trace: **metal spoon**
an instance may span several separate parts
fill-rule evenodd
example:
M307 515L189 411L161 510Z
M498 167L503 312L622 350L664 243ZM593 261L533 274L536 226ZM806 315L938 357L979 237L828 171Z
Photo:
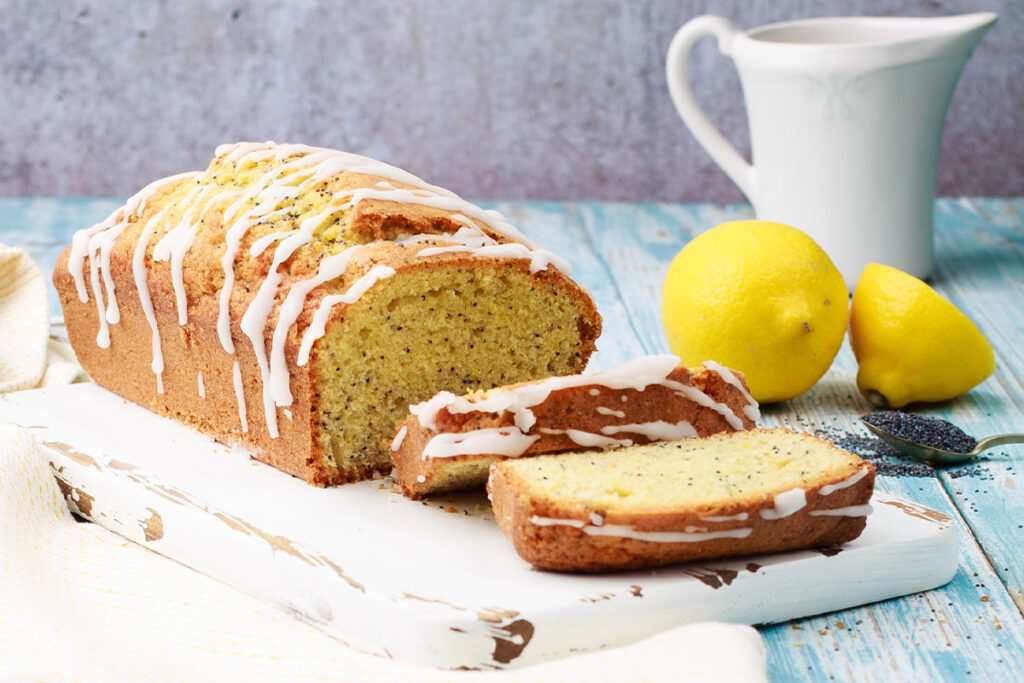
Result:
M884 441L912 459L933 463L950 464L956 464L968 461L987 449L1001 445L1015 443L1024 443L1024 434L1018 433L989 436L977 440L975 448L968 452L960 453L919 444L885 431L861 418L868 429Z

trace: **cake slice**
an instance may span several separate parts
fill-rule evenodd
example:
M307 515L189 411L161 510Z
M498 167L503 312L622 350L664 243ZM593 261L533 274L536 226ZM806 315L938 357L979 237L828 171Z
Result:
M491 467L488 489L498 524L523 559L541 569L590 572L647 568L681 562L835 545L854 540L865 527L875 474L873 465L819 438L782 429L771 429L719 434L705 438L653 443L610 451L590 451L499 462Z
M490 464L500 459L593 448L616 448L650 441L704 436L719 432L753 428L759 414L757 404L748 392L742 376L712 361L692 370L679 365L676 355L644 357L603 372L550 378L458 396L443 391L429 401L410 407L411 415L399 423L392 445L393 474L407 497L418 498L440 492L485 486Z

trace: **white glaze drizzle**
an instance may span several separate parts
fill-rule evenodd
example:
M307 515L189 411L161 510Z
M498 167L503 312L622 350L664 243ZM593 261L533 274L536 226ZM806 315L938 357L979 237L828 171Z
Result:
M668 441L697 437L697 432L691 423L685 420L675 423L671 423L661 420L644 423L634 424L608 425L601 428L601 432L608 435L625 432L640 434L653 441L663 440Z
M521 244L500 244L478 228L467 217L454 213L451 217L465 226L454 233L441 235L429 234L420 234L400 237L395 243L399 245L408 245L425 241L442 241L448 243L455 242L455 245L433 246L422 248L416 254L417 259L440 254L461 252L470 253L477 257L486 258L529 260L531 273L546 269L551 264L567 275L571 274L571 265L565 260L548 250L527 247Z
M248 427L244 391L239 363L236 359L233 364L233 383L237 401L239 418L242 432L248 432Z
M197 375L198 393L199 397L205 399L206 395L204 381L202 371L200 370Z
M823 486L819 489L819 493L824 496L830 495L836 491L853 486L868 474L868 468L864 467L846 479L836 483Z
M421 258L440 254L462 252L472 253L475 257L488 258L522 260L530 260L530 273L545 269L551 264L567 275L571 275L571 265L564 259L547 250L539 249L531 249L521 244L509 243L476 247L462 245L435 247L428 247L420 250L416 256Z
M195 219L194 214L203 200L217 186L212 184L204 186L197 184L180 202L184 215L175 227L167 231L154 247L152 256L153 262L169 261L173 288L175 293L179 325L185 325L187 321L187 299L184 284L183 262L185 255L194 242L197 235L201 218Z
M153 182L128 200L124 206L114 212L102 222L84 230L77 231L72 240L72 250L69 255L68 269L75 280L80 300L84 303L88 301L83 275L85 255L90 257L90 280L96 300L98 319L97 345L101 348L110 348L109 324L117 324L120 319L116 296L115 284L110 273L110 253L116 239L126 228L133 213L137 219L141 216L148 200L162 185L198 176L197 172L180 174ZM108 303L104 306L104 296L100 286L101 273L106 290ZM158 390L162 393L162 382L158 382Z
M603 406L599 406L595 409L598 414L609 416L614 416L623 419L626 417L625 411L616 410Z
M400 448L406 437L408 432L408 426L403 425L396 434L390 446L390 450L393 452L397 452Z
M595 388L592 388L588 390L589 395L592 396L596 397L597 396L601 393L599 389Z
M303 367L308 361L313 343L324 335L331 311L336 304L354 304L366 291L379 281L392 276L396 272L392 267L381 265L375 265L369 271L354 282L343 294L324 297L314 314L312 322L306 330L301 342L297 364Z
M125 204L114 211L104 220L86 229L76 231L73 237L67 267L75 282L80 301L85 304L89 301L84 276L84 259L89 254L90 240L95 234L120 226L121 231L134 213L137 218L141 216L149 199L164 185L181 180L199 176L202 172L186 172L159 179L146 186L127 200Z
M92 286L97 308L99 325L96 340L96 344L101 348L108 348L110 344L109 327L105 309L103 293L101 289L99 270L100 270L100 265L99 246L94 252L90 246L90 281ZM90 245L93 242L90 238Z
M809 514L813 516L840 516L857 517L870 515L873 510L870 504L853 506L829 509L812 510Z
M491 448L492 444L488 437L497 429L510 432L516 431L525 438L516 441L518 448L513 448L511 440L505 444L500 455L508 457L518 457L526 453L538 436L525 434L512 427L505 428L492 428L447 434L452 439L461 439L468 436L472 442L484 450L470 451L471 446L465 446L457 453L441 450L428 454L425 450L422 456L424 460L434 457L444 458L456 455L477 455L496 454ZM618 439L580 430L570 429L539 428L539 432L550 435L566 435L577 445L587 448L611 448L629 446L634 443L629 439ZM440 439L434 448L441 449L445 441Z
M421 453L422 460L452 457L459 455L470 455L489 454L515 457L525 452L533 442L541 437L537 435L527 435L515 428L504 427L483 429L462 433L444 433L436 435L427 444Z
M536 526L568 526L581 529L587 525L586 521L571 519L565 519L542 517L534 515L530 517L530 522Z
M242 238L248 230L274 211L266 210L266 214L260 214L260 207L276 207L276 201L256 207L243 218L232 224L225 234L226 249L221 261L225 279L220 292L217 328L222 347L229 353L234 353L234 345L231 336L230 303L231 294L234 284L234 260ZM275 258L275 262L259 290L262 296L257 296L246 310L246 315L258 301L263 310L263 318L264 325L270 309L277 282L270 287L264 288L268 280L281 278L275 271L279 263ZM282 234L291 234L291 231L286 231ZM256 355L262 355L259 350ZM258 316L255 320L258 325Z
M251 342L260 372L262 383L262 394L266 424L271 438L279 437L274 399L271 394L270 368L265 338L267 324L275 299L277 290L284 277L279 268L297 249L308 242L316 229L340 209L330 204L326 210L303 219L298 229L282 240L275 249L273 261L267 274L242 317L240 328Z
M272 232L254 241L250 247L250 256L255 258L262 254L265 249L271 245L295 234L296 230L286 230L288 231ZM281 210L273 212L263 219L265 220L273 214L279 214L286 211L286 208Z
M108 229L95 234L89 241L90 248L90 275L94 273L97 268L96 259L96 253L99 253L99 269L102 273L104 284L106 288L108 302L106 307L105 318L109 324L116 324L120 321L119 310L116 295L116 287L111 274L110 256L115 240L124 230L127 226L127 221L122 221ZM94 241L97 245L94 251Z
M452 220L465 226L475 231L480 231L476 224L468 217L458 213L453 213L449 216Z
M280 161L292 156L317 154L334 159L338 169L327 176L333 175L342 170L384 178L432 192L437 195L458 198L455 194L443 188L429 184L410 172L370 158L351 153L299 144L277 144L272 141L265 142L246 142L220 145L215 152L216 156L224 156L226 161L237 164L242 169L248 163L254 164L270 158Z
M89 298L84 275L84 259L93 252L90 244L92 236L101 231L109 229L114 223L115 218L125 207L121 207L102 222L94 225L89 228L75 232L72 239L72 246L67 265L68 270L75 282L79 298L82 303L87 303Z
M427 401L410 407L410 412L416 416L422 426L435 430L436 415L442 408L453 414L479 412L498 414L509 410L514 416L515 425L527 433L537 420L530 408L540 405L553 391L576 387L595 385L613 389L632 389L640 391L651 385L660 384L680 393L685 392L687 397L724 415L738 429L743 429L743 423L726 405L717 403L698 389L667 379L668 375L680 364L678 357L668 354L642 357L599 373L550 378L511 389L492 390L472 400L443 391Z
M671 380L665 379L661 384L673 390L679 395L720 414L732 428L741 432L745 427L743 422L727 404L715 401L696 387Z
M759 405L736 375L728 368L717 362L712 360L708 360L703 363L704 367L716 373L727 383L738 389L748 403L743 408L744 413L752 422L756 422L760 417Z
M595 526L603 526L605 518L603 514L592 510L589 514L590 523Z
M468 247L480 247L498 245L496 241L471 223L469 226L462 227L454 233L443 234L421 233L401 236L395 240L395 245L404 246L426 241L434 242L441 241L449 243L453 242Z
M540 427L539 431L544 434L553 435L564 435L578 445L589 448L595 447L604 448L610 448L631 446L634 443L629 439L617 439L595 433L574 429L559 429Z
M229 305L235 279L234 274L234 261L242 239L249 229L272 215L280 202L284 200L294 188L283 187L261 201L257 199L267 188L269 184L295 168L290 164L285 164L264 174L244 192L239 192L239 198L224 211L222 221L225 226L230 225L225 232L225 251L222 257L221 264L224 275L224 281L220 290L217 329L222 346L229 353L234 354L234 345L231 335ZM236 220L235 215L250 201L256 201L255 206Z
M580 520L549 518L537 516L532 516L529 521L536 526L543 526L564 525L579 529L588 535L621 537L652 542L671 543L699 542L724 538L745 538L752 533L752 528L741 528L716 531L642 531L627 525L591 525Z
M439 392L426 401L416 404L410 406L410 413L416 416L421 426L436 431L436 418L438 413L441 409L446 408L451 412L453 407L459 402L459 398L454 393L444 390ZM467 408L461 412L470 412L471 409Z
M145 264L145 256L154 226L170 208L169 204L144 224L133 253L132 267L136 288L144 315L151 330L151 352L152 356L151 369L156 376L158 394L164 394L162 375L164 367L162 352L161 340L150 293L148 287L148 271Z
M804 489L798 487L780 493L774 496L774 509L760 510L760 515L763 519L770 520L777 520L790 516L806 506L806 495Z
M290 390L290 376L284 351L288 333L302 311L309 293L318 286L343 275L347 270L350 260L366 246L355 246L323 259L319 264L317 272L313 277L301 280L292 285L278 311L278 320L273 331L269 364L271 389L270 394L278 406L291 405L293 397ZM304 365L308 356L308 351L297 364ZM357 291L352 294L362 293Z
M215 150L215 156L224 156L227 161L232 162L237 162L243 155L252 154L265 153L269 154L274 141L268 141L264 143L254 142L224 143L218 146Z
M734 521L744 521L748 519L749 515L745 512L741 512L734 515L723 515L702 517L701 521L712 523L720 523Z
M486 225L498 233L522 243L531 249L537 249L536 244L512 225L497 211L481 209L451 193L441 195L433 192L436 188L427 191L433 194L426 194L407 189L386 189L360 188L352 192L351 198L346 206L353 206L366 199L371 199L426 206L464 215Z

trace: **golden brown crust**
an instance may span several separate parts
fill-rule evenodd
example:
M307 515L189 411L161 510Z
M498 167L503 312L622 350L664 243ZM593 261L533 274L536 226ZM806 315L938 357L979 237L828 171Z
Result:
M539 437L521 457L576 450L583 448L568 435L546 433L542 430L576 430L597 434L605 427L662 421L674 424L683 421L690 422L699 437L735 429L721 413L698 404L664 385L654 384L641 391L630 389L613 389L595 384L553 391L543 402L530 409L538 420L528 433ZM391 453L395 478L406 496L415 499L446 491L484 486L490 463L507 458L494 454L464 455L442 458L423 457L424 448L436 435L466 433L474 430L513 426L515 417L508 411L498 414L486 412L453 413L442 407L435 420L435 429L422 426L416 416L411 415L397 424L396 435L404 428L405 434L397 451ZM676 367L667 378L672 381L693 386L715 401L724 404L742 421L744 429L753 429L754 423L742 410L750 403L738 388L724 380L720 374L703 367L696 368ZM637 432L623 432L613 435L640 444L654 440ZM604 414L597 411L599 407L620 412ZM735 371L737 378L746 385L742 373ZM510 391L528 383L504 387Z
M541 569L574 572L602 572L649 568L704 559L714 559L840 545L858 537L866 525L866 515L812 515L815 510L854 508L867 505L872 495L875 471L871 463L855 459L826 476L807 480L804 485L807 504L794 513L780 519L763 519L760 513L775 508L773 496L782 491L765 491L762 495L725 501L713 507L691 508L669 506L660 511L635 514L609 511L600 518L604 527L620 525L644 532L681 532L697 530L724 531L750 529L749 535L741 538L726 537L684 542L659 542L614 535L590 535L579 526L591 520L592 510L582 500L569 503L534 497L515 469L498 463L491 467L488 489L497 522L522 559ZM867 469L866 475L854 484L823 495L822 486L843 482L863 468ZM578 526L562 524L539 525L531 519L577 520ZM747 518L709 523L707 517L734 517L744 512Z
M111 273L119 293L120 321L112 331L110 347L103 349L94 342L99 328L95 301L80 302L67 267L68 250L64 250L54 271L54 282L62 304L68 336L81 365L98 384L130 400L163 415L177 419L229 445L243 444L256 458L320 487L344 482L341 473L327 466L316 444L307 370L296 368L291 376L295 403L290 407L291 421L279 411L280 438L272 439L268 434L262 406L260 374L251 344L238 328L239 315L234 316L233 334L235 355L224 353L216 333L217 304L211 297L198 298L190 309L189 322L184 326L178 326L174 295L167 279L155 275L150 278L151 295L160 336L165 369L162 374L164 394L157 393L156 376L152 370L151 331L135 289L130 269L120 259L111 259ZM242 432L234 383L234 361L239 363L244 388L248 431ZM199 373L202 373L205 398L199 395Z

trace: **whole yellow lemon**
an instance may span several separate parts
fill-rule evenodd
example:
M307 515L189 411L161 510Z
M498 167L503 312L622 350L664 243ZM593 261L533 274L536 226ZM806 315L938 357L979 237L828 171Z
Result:
M914 402L933 402L947 400L966 392L989 376L996 366L991 345L971 320L924 282L895 268L878 264L869 264L861 274L853 295L850 325L851 344L859 365L857 379L858 388L875 406L898 408Z
M761 403L790 399L806 391L827 371L842 343L848 320L848 295L844 280L826 253L807 234L787 225L761 221L736 221L719 225L692 240L673 258L663 285L662 320L670 349L690 366L713 360L744 372L752 395Z

